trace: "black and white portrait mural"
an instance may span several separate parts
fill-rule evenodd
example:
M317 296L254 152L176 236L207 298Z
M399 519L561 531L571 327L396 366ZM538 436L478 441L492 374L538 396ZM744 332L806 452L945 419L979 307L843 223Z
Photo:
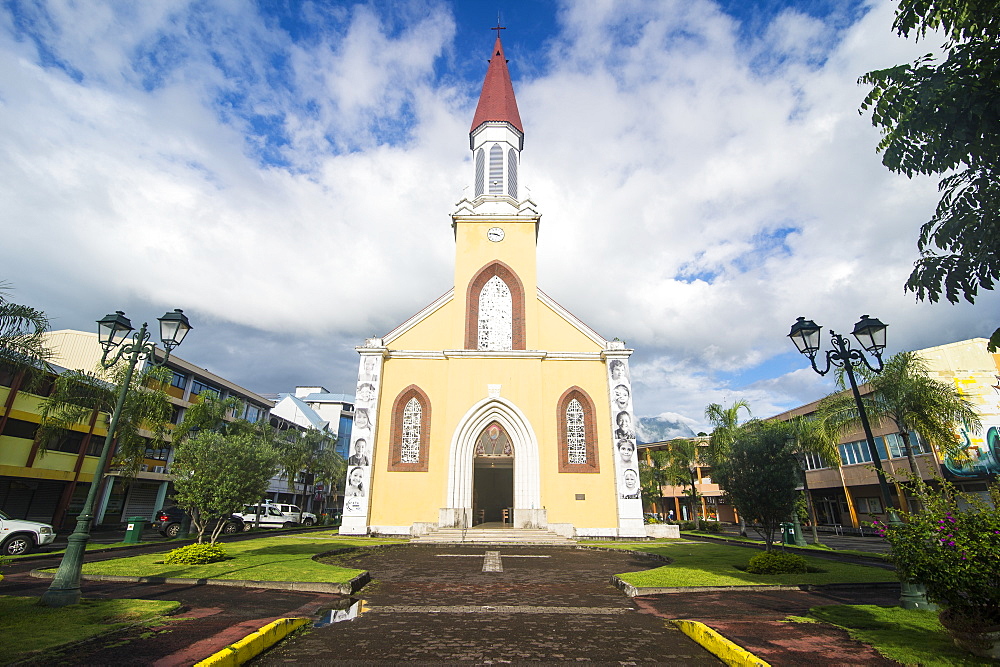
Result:
M615 446L614 454L617 502L618 506L618 531L620 536L645 536L643 520L641 495L639 485L638 460L631 383L628 362L632 350L625 350L623 342L616 340L610 343L606 351L610 410L612 420L611 429Z
M381 339L369 339L363 348L359 348L360 355L358 381L355 402L355 409L344 494L345 498L342 524L340 532L344 534L366 534L368 529L367 522L377 417L383 348Z

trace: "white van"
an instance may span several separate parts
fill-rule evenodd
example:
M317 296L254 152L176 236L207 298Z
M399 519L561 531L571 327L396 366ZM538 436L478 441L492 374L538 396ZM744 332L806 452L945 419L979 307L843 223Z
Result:
M243 513L239 515L244 522L244 531L249 530L258 525L262 528L270 528L291 527L295 525L295 521L280 511L276 505L261 505L246 505L243 509Z

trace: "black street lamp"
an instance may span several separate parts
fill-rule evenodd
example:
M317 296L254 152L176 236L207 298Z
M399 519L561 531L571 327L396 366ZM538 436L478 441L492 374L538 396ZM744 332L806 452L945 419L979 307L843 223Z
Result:
M830 330L833 349L826 352L826 364L822 370L816 365L816 356L820 347L821 327L803 317L798 317L788 335L799 351L810 359L812 369L822 376L835 367L843 368L847 374L865 435L870 456L877 473L883 504L888 513L894 507L889 486L886 479L880 456L877 450L865 408L858 388L854 370L855 365L863 364L875 373L879 373L883 368L882 354L886 341L886 325L874 318L864 314L854 328L852 334L866 351L878 361L877 367L873 366L861 351L852 348L849 339Z
M86 500L78 517L75 532L68 537L68 545L52 583L41 599L43 606L58 607L79 603L81 596L81 573L86 544L89 540L94 507L98 490L104 477L104 471L131 379L138 361L149 358L153 366L161 366L166 363L172 349L181 344L188 331L192 328L187 317L178 309L159 317L161 339L165 352L161 360L156 361L154 344L149 342L150 336L147 323L143 323L139 331L133 335L131 343L121 345L133 328L122 310L98 320L98 337L103 350L101 365L106 370L119 362L125 355L129 355L128 366L124 380L119 387L116 406L113 412L103 447ZM117 353L109 360L109 354L117 348Z

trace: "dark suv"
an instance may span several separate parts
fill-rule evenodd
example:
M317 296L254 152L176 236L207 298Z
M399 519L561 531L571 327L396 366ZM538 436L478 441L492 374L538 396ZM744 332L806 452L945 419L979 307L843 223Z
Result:
M175 506L158 510L150 527L158 530L160 534L168 538L174 538L179 534L182 521L186 513L180 508ZM222 530L222 534L234 534L244 531L244 522L237 514L218 519L226 522ZM212 532L218 524L213 522L206 530Z

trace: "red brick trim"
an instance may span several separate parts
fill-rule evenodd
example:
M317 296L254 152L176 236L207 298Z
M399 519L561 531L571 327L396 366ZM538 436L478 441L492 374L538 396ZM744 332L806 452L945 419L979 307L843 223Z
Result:
M578 386L574 386L564 392L557 403L558 445L558 450L559 461L558 472L563 473L571 472L576 473L600 473L597 446L597 434L594 405L588 394ZM574 398L581 404L584 414L584 425L586 441L586 450L587 462L583 464L570 464L568 458L568 442L566 424L566 411L570 402Z
M476 350L478 346L478 322L479 296L486 283L495 276L500 277L507 285L512 295L512 350L525 350L525 321L524 288L516 273L507 265L497 259L483 267L469 283L467 294L465 349Z
M401 392L394 401L391 414L390 449L388 472L428 472L431 417L431 403L425 392L415 385L410 385ZM421 404L421 421L419 461L411 463L402 463L401 458L402 434L403 426L403 412L406 405L414 397Z

